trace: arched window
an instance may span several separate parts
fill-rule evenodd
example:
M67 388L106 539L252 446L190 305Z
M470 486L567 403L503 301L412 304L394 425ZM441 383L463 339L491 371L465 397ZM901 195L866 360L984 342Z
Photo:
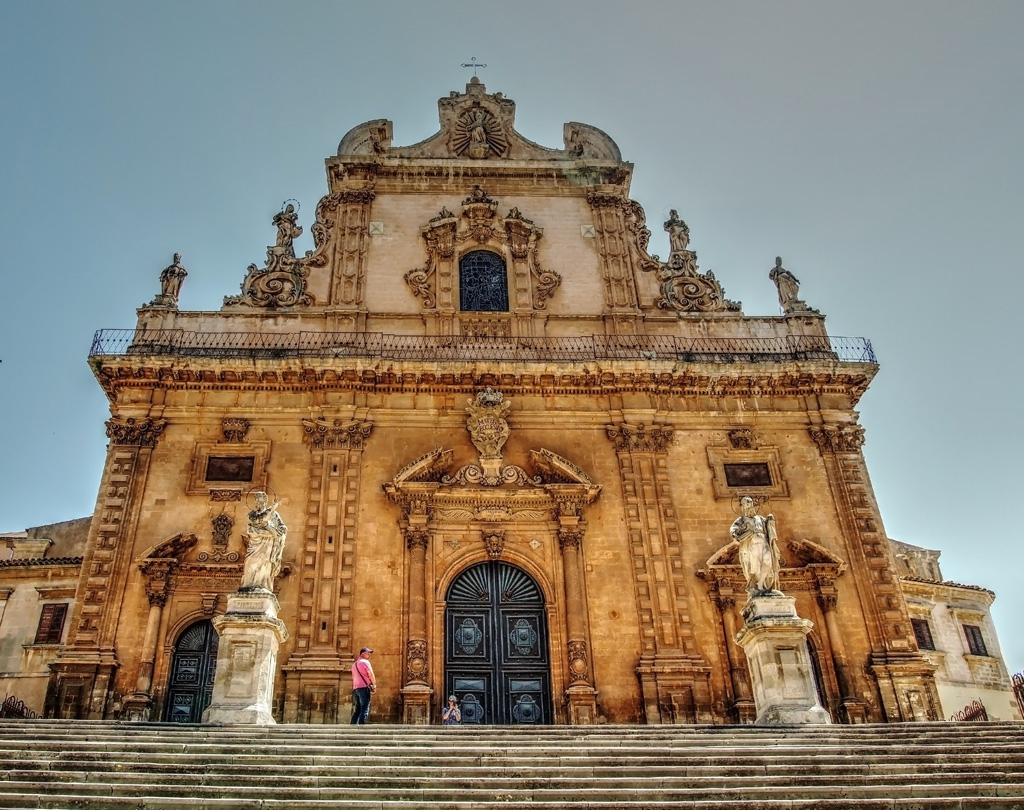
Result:
M459 261L460 307L461 311L498 312L507 312L509 308L507 273L504 259L498 254L485 250L478 250L463 255Z

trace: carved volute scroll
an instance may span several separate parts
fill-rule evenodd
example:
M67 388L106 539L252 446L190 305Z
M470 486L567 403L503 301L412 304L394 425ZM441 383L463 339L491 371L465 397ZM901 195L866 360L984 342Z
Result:
M688 248L690 234L685 222L679 219L676 211L672 210L668 221L663 225L670 238L670 254L667 263L656 262L655 266L645 265L642 270L655 272L661 285L661 296L654 302L658 307L684 313L739 312L742 304L726 299L724 289L710 270L704 274L699 272L696 253Z
M267 258L265 267L261 268L254 264L250 264L241 286L241 295L224 297L224 306L241 305L262 308L275 308L312 305L315 299L306 291L306 279L309 273L308 263L295 257L293 239L302 233L302 229L297 223L297 213L290 204L273 218L273 223L278 232L275 245L267 247Z
M405 274L404 279L415 296L420 297L424 308L451 312L456 308L453 292L458 256L477 245L490 247L511 261L515 282L513 286L517 298L512 303L516 310L542 310L563 280L558 273L542 268L537 251L544 231L514 207L502 219L497 213L499 202L489 197L484 189L477 184L461 205L461 215L456 216L446 206L421 229L427 252L427 263L422 267L412 269Z

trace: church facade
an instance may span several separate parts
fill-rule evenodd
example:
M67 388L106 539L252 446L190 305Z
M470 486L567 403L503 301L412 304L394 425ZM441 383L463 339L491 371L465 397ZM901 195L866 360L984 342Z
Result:
M776 517L783 562L779 583L814 627L808 638L819 697L836 723L940 719L933 664L920 653L861 451L864 437L855 408L878 368L867 340L828 336L823 315L800 300L798 282L778 259L772 272L783 315L749 316L697 262L686 224L674 210L664 225L672 248L666 261L649 253L645 212L628 194L632 169L608 134L586 124L565 124L563 148L543 148L515 132L514 102L474 81L439 101L440 132L418 144L395 146L387 119L354 127L326 163L328 187L311 224L314 249L298 257L299 213L289 205L274 218L276 241L217 312L179 311L178 296L187 272L178 255L162 273L160 294L139 310L136 329L98 332L89 360L110 403L109 448L64 644L52 664L45 709L47 716L197 721L209 698L218 639L211 624L241 579L247 517L256 491L269 492L289 530L276 590L288 635L277 661L274 710L279 722L347 723L351 704L349 667L362 646L373 647L378 683L372 720L433 723L447 694L458 696L466 723L744 723L755 717L747 661L735 642L747 593L729 528L745 495Z

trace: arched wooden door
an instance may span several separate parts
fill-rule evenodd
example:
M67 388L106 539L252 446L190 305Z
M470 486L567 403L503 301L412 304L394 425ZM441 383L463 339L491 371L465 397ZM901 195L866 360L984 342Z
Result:
M204 711L211 703L219 640L210 620L203 620L190 625L180 635L174 649L166 704L165 721L177 723L200 723Z
M552 709L547 626L543 595L537 583L523 570L506 562L491 561L472 566L458 575L448 590L445 619L445 640L446 694L455 694L460 704L463 724L548 724L552 722Z

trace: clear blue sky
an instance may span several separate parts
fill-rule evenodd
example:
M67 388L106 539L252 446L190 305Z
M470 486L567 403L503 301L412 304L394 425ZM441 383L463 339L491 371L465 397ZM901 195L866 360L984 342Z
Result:
M189 271L180 302L184 309L217 309L273 235L269 220L287 198L299 199L307 249L310 216L325 188L323 162L349 127L371 118L390 118L399 144L415 142L436 131L436 100L469 78L459 64L477 55L486 85L517 100L519 131L544 145L559 146L564 121L585 121L608 131L636 167L633 194L647 209L654 253L668 253L659 224L674 207L691 227L692 246L749 315L778 312L768 273L777 254L802 282L801 296L827 314L831 333L871 337L883 367L861 406L869 468L890 537L942 551L945 577L996 589L995 615L1010 669L1024 670L1024 639L1015 629L1024 609L1019 535L1006 529L1019 518L1024 432L1020 425L1022 261L1018 239L1024 214L1023 4L1016 2L698 3L526 2L515 3L13 2L0 3L0 259L4 296L0 333L0 531L92 514L104 454L106 403L85 362L94 329L133 326L136 308L158 292L157 274L179 250Z

